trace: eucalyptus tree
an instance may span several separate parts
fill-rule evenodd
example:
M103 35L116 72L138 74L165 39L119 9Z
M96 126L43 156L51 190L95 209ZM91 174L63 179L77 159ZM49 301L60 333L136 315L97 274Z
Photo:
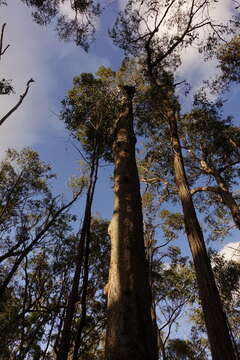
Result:
M81 339L81 343L76 341L74 345L73 354L76 352L75 348L78 348L78 356L83 358L100 359L104 359L104 339L105 335L107 311L106 306L106 298L104 292L104 287L107 281L110 253L110 241L108 231L109 222L100 218L93 217L91 223L91 238L89 256L89 278L87 292L83 303L81 300L81 307L86 307L85 318L85 323L82 329ZM75 330L79 335L79 330L82 319L82 311L75 317ZM82 295L84 295L86 284L84 281L82 287Z
M91 210L98 173L100 159L109 156L109 151L107 137L108 126L110 117L113 116L114 97L112 95L108 84L100 79L95 78L92 74L82 74L74 79L73 89L69 91L68 97L63 102L62 118L65 122L73 137L81 143L85 156L83 156L89 167L89 180L87 186L86 203L83 217L83 221L78 241L75 265L75 271L71 289L69 294L67 307L60 341L57 355L57 359L66 360L71 347L72 339L70 335L73 324L74 314L76 310L76 305L79 300L79 288L82 269L84 266L82 298L82 314L77 333L75 337L75 345L73 358L77 359L79 350L81 343L82 333L86 317L86 302L89 268L90 243Z
M78 192L70 202L64 204L59 199L54 197L50 191L48 181L54 176L51 172L51 167L41 162L37 153L30 149L24 149L19 153L14 150L8 150L6 157L1 163L0 168L0 229L2 237L0 261L3 268L0 290L1 290L0 297L2 297L7 288L18 271L19 267L26 257L45 240L55 236L52 229L68 217L66 210L75 202L79 194Z
M211 250L210 254L216 281L222 301L226 314L227 312L231 334L237 354L239 351L239 284L239 263L225 258L224 255L221 255L215 251ZM200 307L197 306L193 308L191 316L191 321L193 322L192 333L194 338L202 333L203 337L206 331L204 324L204 318Z
M21 359L26 358L30 353L43 354L40 344L44 345L44 337L45 327L49 326L56 317L59 310L59 297L62 293L61 288L64 284L63 275L65 267L63 266L61 271L57 270L57 257L61 252L62 264L64 257L62 253L66 251L65 240L71 230L71 223L75 218L66 211L76 199L76 195L70 203L65 204L51 193L49 181L53 176L50 166L40 161L38 154L30 149L24 149L19 153L14 150L8 150L6 158L1 162L0 169L0 226L1 236L0 259L1 291L0 295L1 311L1 356L10 359L16 358Z
M127 4L125 10L120 13L112 33L113 41L124 49L126 53L143 58L143 70L152 87L153 107L158 103L159 117L155 128L160 127L162 118L168 123L170 144L172 153L173 167L176 185L183 209L186 232L193 257L200 296L213 358L214 360L227 359L236 359L237 355L235 354L226 319L214 278L209 258L207 253L201 228L199 224L193 203L183 160L181 145L178 132L178 123L180 108L178 101L174 95L175 87L174 80L169 70L173 71L181 62L180 51L191 45L197 45L201 27L210 32L206 44L207 48L219 40L229 28L227 23L223 24L216 24L210 17L210 6L217 5L214 0L210 2L204 0L152 2L136 1L129 0Z
M148 282L147 265L144 250L143 227L141 204L140 188L135 156L135 146L136 140L133 128L133 117L132 102L135 91L134 87L123 84L118 86L117 77L115 73L109 69L100 68L96 79L90 74L80 76L80 83L83 87L76 88L72 94L76 97L70 105L69 120L79 135L86 150L91 150L91 144L94 128L98 129L100 144L100 155L106 160L110 159L115 163L114 180L114 190L115 196L113 217L109 227L109 232L111 239L111 257L108 283L105 288L108 299L107 311L108 315L106 341L106 359L128 359L132 357L139 359L145 358L152 359L157 359L157 345L151 318L151 294Z

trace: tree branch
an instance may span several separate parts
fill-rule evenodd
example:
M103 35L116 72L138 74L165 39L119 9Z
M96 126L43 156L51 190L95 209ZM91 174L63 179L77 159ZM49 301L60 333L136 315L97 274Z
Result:
M0 119L0 127L10 115L17 110L22 103L27 94L29 90L30 84L35 81L32 78L27 82L26 89L22 95L20 95L19 101L17 103L9 112Z
M6 51L10 46L9 43L3 50L3 42L4 32L6 25L6 24L5 22L2 26L1 32L0 45L0 59L1 61L1 57Z
M194 188L191 191L191 195L193 195L197 193L198 192L204 191L209 192L213 192L219 194L221 194L221 192L219 188L220 187L215 186L217 187L211 186L202 186Z
M15 262L11 270L5 279L0 287L0 299L3 295L3 294L12 278L17 270L19 266L25 257L33 248L38 242L46 233L51 227L55 222L60 214L61 214L71 206L78 198L81 192L79 192L72 200L57 211L43 228L36 236L34 240L24 249L19 257Z
M235 165L238 165L240 162L240 160L236 160L238 161L235 161L231 163L226 165L218 170L219 174L220 173L231 167Z

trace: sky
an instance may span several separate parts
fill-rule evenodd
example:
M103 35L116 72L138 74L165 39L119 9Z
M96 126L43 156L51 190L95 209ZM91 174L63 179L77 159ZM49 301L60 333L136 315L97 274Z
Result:
M0 158L4 158L4 152L8 147L13 147L19 150L27 146L31 147L40 153L41 159L51 164L54 172L58 175L58 179L54 186L54 192L63 194L67 199L71 196L67 184L70 176L79 174L79 154L71 144L72 140L59 119L58 115L61 108L60 103L72 85L73 77L83 72L95 72L99 66L104 65L117 69L121 62L123 55L121 51L113 45L111 40L107 35L107 28L112 26L118 8L123 8L123 1L112 2L103 17L97 23L97 40L91 47L88 53L73 44L60 41L51 26L43 27L33 22L30 10L19 0L10 0L8 6L1 6L0 23L7 22L5 34L5 44L11 44L1 60L1 78L12 79L16 94L9 96L0 96L0 112L3 116L17 101L20 95L25 89L27 81L32 77L35 81L31 86L29 93L21 106L0 128ZM183 64L179 71L179 75L192 83L194 89L198 88L203 80L213 76L215 69L215 63L205 63L200 60L198 52L194 49L183 54ZM112 185L109 179L112 168L104 167L101 172L97 186L93 212L109 219L112 213L113 203ZM216 17L222 19L230 16L232 0L225 0L220 2ZM231 242L232 246L224 247L225 243L218 245L219 249L224 248L227 256L231 256L233 249L237 246L238 238L237 232L225 242ZM237 114L238 109L236 104L239 97L239 90L234 88L230 101L227 106L231 112ZM79 205L73 209L79 213ZM68 7L63 11L70 14Z

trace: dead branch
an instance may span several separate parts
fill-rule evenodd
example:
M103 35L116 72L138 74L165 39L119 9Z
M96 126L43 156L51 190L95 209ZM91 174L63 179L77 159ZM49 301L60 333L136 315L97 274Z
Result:
M2 125L9 116L17 110L22 103L27 94L29 90L30 86L31 83L35 81L31 78L27 83L26 88L23 94L21 95L20 96L19 100L15 106L13 106L13 108L6 114L0 119L0 126Z
M6 51L10 46L9 43L3 50L3 42L4 32L6 25L6 24L5 22L2 26L1 32L0 45L0 59L1 61L1 57Z

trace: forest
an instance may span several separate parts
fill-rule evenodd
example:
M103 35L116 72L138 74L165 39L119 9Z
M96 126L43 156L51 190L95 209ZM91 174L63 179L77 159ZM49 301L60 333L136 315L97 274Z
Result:
M0 28L0 62L2 69L0 80L0 140L2 144L0 158L0 360L240 360L240 193L239 188L240 166L239 89L240 77L240 2L235 0L50 0L0 0L1 17ZM66 143L60 141L61 150L56 144L58 134L63 134L71 151L66 151ZM73 153L76 160L74 171L69 171ZM22 38L25 18L29 30ZM34 61L39 72L29 72ZM18 32L20 41L16 44L11 41ZM22 83L22 72L29 74L26 81ZM26 61L26 70L22 66L21 57ZM48 109L54 103L54 111ZM23 141L17 141L24 133Z

